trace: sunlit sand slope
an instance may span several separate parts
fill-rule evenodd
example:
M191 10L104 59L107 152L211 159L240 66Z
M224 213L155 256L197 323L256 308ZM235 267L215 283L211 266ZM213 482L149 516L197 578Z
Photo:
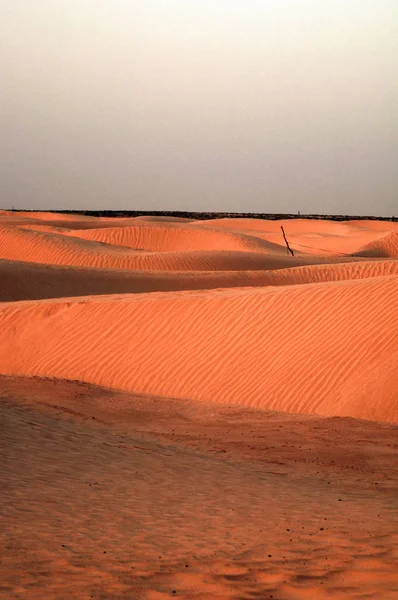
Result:
M3 225L0 229L0 259L48 264L113 269L181 271L237 271L278 269L309 264L325 263L324 257L304 256L289 256L265 252L237 250L215 250L210 246L208 250L191 250L186 239L186 250L154 252L84 239L59 233L36 231L28 229ZM356 259L342 256L339 260L343 262Z
M297 264L297 259L290 260L285 256L270 256L264 253L217 250L191 250L168 252L151 252L147 253L129 248L53 233L3 226L0 230L0 258L49 264L70 265L81 267L156 270L247 270L277 268L281 265L287 265ZM307 262L304 258L303 265Z
M200 250L218 250L267 252L273 254L286 254L286 250L280 235L277 244L245 233L228 232L222 229L204 228L200 225L165 223L161 224L148 222L141 222L133 226L111 228L95 230L77 231L69 232L69 234L83 239L93 240L113 245L127 246L131 248L162 252L173 251L185 251L188 247L191 251Z
M365 246L356 253L360 256L375 257L394 257L398 258L398 232L392 232L390 233L382 234L382 236L377 239L370 242Z
M297 413L314 412L325 415L342 414L371 419L398 420L394 371L398 347L398 276L389 276L362 280L258 289L168 293L99 297L37 302L3 303L0 310L0 371L6 374L35 375L73 379L147 394L244 405ZM381 379L374 375L365 392L352 383L382 371L386 361L391 365Z

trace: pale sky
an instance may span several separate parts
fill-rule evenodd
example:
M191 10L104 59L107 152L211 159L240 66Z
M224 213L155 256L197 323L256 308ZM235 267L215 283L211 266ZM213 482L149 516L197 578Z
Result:
M174 210L254 212L307 212L341 214L398 215L398 0L0 0L0 195L0 208Z

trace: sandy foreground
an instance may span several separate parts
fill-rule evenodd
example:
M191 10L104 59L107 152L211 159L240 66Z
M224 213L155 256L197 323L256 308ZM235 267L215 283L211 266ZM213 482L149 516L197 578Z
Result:
M148 217L112 219L42 213L0 213L0 598L55 599L270 599L398 599L398 223L367 221L263 221L252 219L227 219L208 221ZM279 225L283 224L294 256L288 254Z

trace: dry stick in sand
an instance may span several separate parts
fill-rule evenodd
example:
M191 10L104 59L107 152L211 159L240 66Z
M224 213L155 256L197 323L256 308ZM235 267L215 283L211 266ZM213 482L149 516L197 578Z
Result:
M283 226L281 226L281 228L283 235L287 248L288 252L290 252L293 257L294 255L294 253L292 249L291 249L287 240Z

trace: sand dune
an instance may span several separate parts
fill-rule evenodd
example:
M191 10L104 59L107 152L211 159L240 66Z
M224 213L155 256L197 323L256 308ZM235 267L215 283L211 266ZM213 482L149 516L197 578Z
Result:
M204 228L200 225L164 223L160 227L158 223L145 223L133 226L70 232L68 234L85 239L99 241L107 244L125 246L130 248L161 252L176 251L184 251L188 248L192 251L204 250L245 251L266 252L270 254L286 254L285 246L242 233L232 233L216 228Z
M359 279L392 275L398 275L398 261L391 260L369 261L311 265L260 271L137 271L121 269L101 269L86 267L61 266L0 259L0 302L11 301L107 294L142 293L165 291L194 290L224 288L239 288L304 284Z
M7 211L0 211L0 223L5 224L10 224L14 226L21 226L40 230L41 227L53 227L57 229L84 229L121 226L130 225L135 222L135 218L125 217L112 218L102 217L95 217L82 215L45 212L32 212L22 213Z
M142 398L77 383L0 377L0 465L2 521L0 540L3 551L0 567L0 597L33 600L68 598L72 600L110 598L114 600L202 599L273 598L358 600L363 597L394 600L398 591L396 567L397 538L396 483L398 462L395 458L396 429L391 425L351 419L301 417L146 397Z
M368 220L358 220L348 221L347 223L354 227L364 230L389 232L393 231L398 232L398 220L392 221L388 221Z
M394 222L375 226L374 222L284 221L290 237L301 247L310 242L308 252L289 257L280 242L280 222L249 219L226 219L207 222L152 218L103 219L46 213L1 213L0 220L0 265L1 373L72 379L157 396L193 399L206 402L239 404L289 412L345 415L391 421L397 420L395 365L398 327L398 261L393 260L398 233ZM341 239L349 247L367 248L367 256L353 257L349 253L315 254L314 246L342 247Z
M300 219L294 220L264 221L257 219L223 219L209 222L204 222L203 227L210 227L212 222L220 228L224 228L230 231L238 231L278 245L283 243L281 229L283 225L291 247L299 253L332 256L351 255L355 253L359 254L365 244L371 244L379 238L383 238L387 232L391 232L390 224L393 228L398 224L392 223L379 223L379 227L362 227L355 224L360 222L348 222L312 221ZM396 256L392 254L375 254L375 256ZM374 223L369 220L364 223ZM374 256L370 253L365 256Z
M325 262L321 257L303 256L292 257L287 255L252 251L226 250L180 250L164 252L148 252L141 250L77 237L64 234L30 230L20 227L14 228L8 225L0 227L0 259L17 260L47 264L113 269L181 271L236 271L277 269L308 264L316 264ZM344 256L343 261L351 260Z
M398 232L392 232L390 233L386 233L377 239L370 242L356 253L360 256L377 257L393 257L398 258Z
M396 600L398 592L396 565L397 538L398 308L398 223L233 219L198 221L165 217L109 218L0 211L0 500L4 525L0 530L0 598L25 600L138 599L234 600L238 598L342 600L365 598ZM288 254L280 229L282 223L295 254Z
M195 219L179 217L162 216L156 215L144 215L134 218L135 222L155 222L184 223L188 223L195 222Z
M378 385L359 407L354 392L342 403L342 398L353 377L367 373L397 349L398 336L398 276L389 276L361 280L243 290L237 289L94 297L35 302L3 303L0 311L2 372L7 374L32 375L78 380L152 395L245 405L295 413L346 414L362 418L379 419L379 404L373 400L380 392ZM391 421L398 420L394 381L390 388L384 384L383 418Z

